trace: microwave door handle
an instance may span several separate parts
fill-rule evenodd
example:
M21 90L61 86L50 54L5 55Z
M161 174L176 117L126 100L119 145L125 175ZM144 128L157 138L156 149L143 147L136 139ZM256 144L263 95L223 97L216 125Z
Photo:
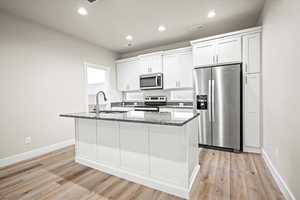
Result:
M158 86L158 76L156 76L156 86Z

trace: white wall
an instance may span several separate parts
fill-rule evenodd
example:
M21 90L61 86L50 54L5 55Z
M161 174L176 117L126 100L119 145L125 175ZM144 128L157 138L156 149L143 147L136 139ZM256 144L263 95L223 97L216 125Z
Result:
M300 55L300 0L294 0L286 1L280 0L267 0L260 22L263 26L263 130L264 136L263 141L263 145L266 152L270 157L274 165L297 199L300 199L300 117L300 108L299 104L300 100L300 90L299 85L300 65L298 60Z
M0 14L0 106L0 158L17 154L70 139L74 138L74 124L72 119L62 118L58 117L60 113L80 112L85 110L85 105L86 99L84 77L84 62L88 62L109 67L111 67L111 92L110 96L116 101L120 99L120 94L116 91L114 61L117 55L107 50L80 40L32 23L1 13ZM24 139L27 135L32 137L32 143L28 145L24 145Z

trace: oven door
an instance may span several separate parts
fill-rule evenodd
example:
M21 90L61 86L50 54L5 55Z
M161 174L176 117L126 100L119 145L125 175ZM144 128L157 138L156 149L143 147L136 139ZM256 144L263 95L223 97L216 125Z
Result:
M141 90L156 89L162 89L162 75L154 74L150 75L144 75L140 76L140 88Z

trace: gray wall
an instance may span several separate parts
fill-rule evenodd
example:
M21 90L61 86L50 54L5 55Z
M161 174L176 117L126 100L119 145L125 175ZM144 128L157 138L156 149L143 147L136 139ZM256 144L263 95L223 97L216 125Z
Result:
M1 13L0 14L0 94L0 158L2 158L74 138L74 121L71 119L61 118L57 115L61 113L76 112L84 111L86 102L83 63L88 62L109 67L111 67L111 86L112 88L110 96L115 100L119 100L120 94L116 91L114 61L117 55L107 50L80 40L29 22ZM31 136L33 142L28 145L23 144L26 136Z
M263 24L263 115L263 130L264 136L263 141L264 149L271 159L275 167L283 178L296 197L296 199L300 199L300 122L299 118L300 114L300 92L299 85L300 65L298 60L300 53L300 0L294 0L286 1L280 0L267 0L260 22Z

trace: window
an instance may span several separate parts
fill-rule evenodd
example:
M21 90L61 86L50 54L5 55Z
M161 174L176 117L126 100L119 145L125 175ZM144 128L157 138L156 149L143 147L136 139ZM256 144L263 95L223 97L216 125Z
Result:
M144 96L142 92L126 92L125 95L125 100L128 101L140 101L144 100Z
M186 101L193 101L193 91L191 90L173 90L175 91L171 91L171 100Z
M108 98L109 100L109 92L108 94L109 88L109 70L106 68L102 66L97 66L93 64L89 64L87 63L85 64L86 70L86 77L88 101L88 105L95 105L96 103L96 94L100 91L104 91ZM106 106L108 102L105 102L103 98L101 96L99 100L100 106L104 105L102 107Z
M105 78L106 74L106 70L94 68L92 67L87 67L87 77L89 86L91 84L101 84L105 83L106 77Z

